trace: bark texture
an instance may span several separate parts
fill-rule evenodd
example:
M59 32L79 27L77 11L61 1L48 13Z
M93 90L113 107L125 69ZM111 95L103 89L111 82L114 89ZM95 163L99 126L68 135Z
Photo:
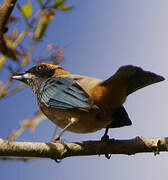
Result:
M0 156L4 156L27 157L32 157L49 158L57 160L58 159L63 159L67 157L76 156L89 156L93 155L112 154L119 154L132 155L137 153L141 153L154 152L155 154L159 154L159 152L164 151L168 151L168 139L167 137L163 138L150 138L148 139L140 137L137 137L132 139L126 140L118 140L112 139L108 142L94 141L72 142L65 142L59 141L55 143L28 142L11 142L1 139L0 140Z

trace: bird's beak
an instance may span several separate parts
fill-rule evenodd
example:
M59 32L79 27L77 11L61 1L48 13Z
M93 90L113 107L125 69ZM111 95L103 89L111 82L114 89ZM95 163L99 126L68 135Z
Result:
M26 80L31 78L32 77L30 73L26 73L22 74L17 74L12 76L11 78L17 80L21 81L25 83L26 83Z
M25 82L23 81L25 81L24 74L17 74L15 75L14 75L10 78L17 80Z
M16 74L15 76L14 74L11 78L13 79L22 81L24 79L23 74Z

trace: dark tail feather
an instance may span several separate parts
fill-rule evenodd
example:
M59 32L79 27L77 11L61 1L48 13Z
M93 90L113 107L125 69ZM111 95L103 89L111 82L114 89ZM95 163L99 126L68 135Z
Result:
M124 107L123 106L119 108L118 108L114 114L112 116L112 121L108 126L108 128L117 128L125 126L129 126L133 124L132 123Z
M164 77L161 76L156 74L149 71L144 71L142 68L130 65L126 66L124 66L119 69L118 71L119 71L125 76L125 80L126 78L128 84L126 85L128 86L127 91L127 95L128 95L136 91L137 90L145 87L152 84L157 83L164 80Z
M142 68L135 66L131 65L127 65L119 68L117 72L111 77L107 80L102 82L105 84L115 80L115 81L119 80L125 80L127 83L127 95L128 95L134 92L139 89L143 88L147 86L164 80L164 77L158 75L154 73L148 71L144 71Z

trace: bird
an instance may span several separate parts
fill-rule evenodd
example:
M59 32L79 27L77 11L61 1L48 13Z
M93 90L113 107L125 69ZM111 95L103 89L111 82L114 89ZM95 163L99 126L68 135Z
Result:
M46 116L51 121L58 126L62 128L62 130L55 140L59 140L62 135L66 130L75 133L92 133L105 128L105 132L101 140L109 139L108 132L109 128L118 128L131 125L132 123L126 110L123 105L126 100L127 96L138 90L147 86L164 80L165 78L150 71L146 71L139 67L132 65L125 65L120 67L116 72L116 73L106 80L101 80L97 78L80 75L72 74L59 65L56 65L44 63L40 63L27 70L25 73L12 75L12 79L18 80L26 84L31 87L37 98L37 102L40 109Z

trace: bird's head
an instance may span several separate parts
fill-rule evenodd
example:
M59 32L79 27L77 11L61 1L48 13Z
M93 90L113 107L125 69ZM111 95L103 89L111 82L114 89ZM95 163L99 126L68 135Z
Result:
M51 77L61 76L62 75L66 75L70 73L68 72L61 67L57 65L54 65L45 63L41 63L34 66L24 73L20 74L13 75L12 78L23 82L31 87L35 93L37 93L40 87L42 82Z

